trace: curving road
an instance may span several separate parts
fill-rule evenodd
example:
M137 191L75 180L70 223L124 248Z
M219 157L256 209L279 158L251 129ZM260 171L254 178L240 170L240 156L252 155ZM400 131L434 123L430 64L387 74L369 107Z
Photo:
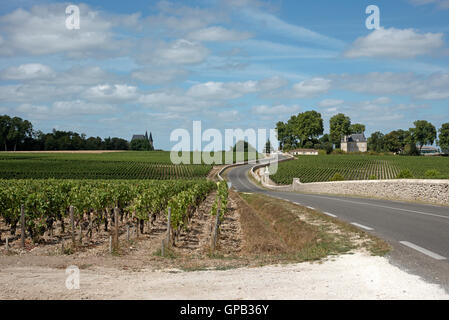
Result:
M269 196L284 199L298 204L316 209L336 218L353 224L384 239L392 245L393 250L389 256L392 263L421 276L429 281L441 284L449 293L449 207L428 205L395 201L335 196L266 190L255 184L248 177L248 172L253 165L243 165L228 169L227 179L237 191L242 192L260 193Z

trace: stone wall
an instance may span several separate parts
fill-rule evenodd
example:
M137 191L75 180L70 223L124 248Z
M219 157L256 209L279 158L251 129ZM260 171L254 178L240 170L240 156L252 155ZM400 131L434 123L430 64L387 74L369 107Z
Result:
M449 205L449 180L411 179L377 180L365 180L349 181L329 182L301 183L296 177L293 181L292 185L282 186L276 184L264 174L264 168L260 168L256 173L264 187L274 190L292 191L308 193L315 193L341 195L352 195L366 197L395 200L412 201L417 201L440 205Z

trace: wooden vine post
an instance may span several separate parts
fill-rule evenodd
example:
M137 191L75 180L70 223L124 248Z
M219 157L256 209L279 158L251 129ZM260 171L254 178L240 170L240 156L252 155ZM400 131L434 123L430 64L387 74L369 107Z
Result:
M71 234L72 246L74 247L76 246L75 233L74 213L74 207L72 206L69 207L70 220L71 230Z
M22 203L21 208L21 247L24 248L25 246L25 213L24 206Z
M213 233L211 246L213 251L215 251L217 245L218 235L220 220L220 209L217 209L216 219L215 223L215 227Z
M114 210L114 220L115 224L114 233L114 249L117 253L118 252L119 246L119 222L118 218L119 214L119 210L118 207L115 207Z
M169 206L168 210L168 214L167 229L167 237L166 241L168 247L170 243L171 227L171 209Z

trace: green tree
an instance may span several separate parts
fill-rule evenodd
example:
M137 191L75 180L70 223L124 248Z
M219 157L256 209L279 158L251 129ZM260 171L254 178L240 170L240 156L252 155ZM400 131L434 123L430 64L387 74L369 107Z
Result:
M351 123L351 122L350 118L341 113L339 113L331 118L330 121L330 132L331 142L337 147L335 148L340 148L341 138L345 135L347 135L351 133L350 129Z
M423 146L427 144L432 145L436 139L437 135L437 132L435 126L434 126L429 122L425 120L419 120L414 122L415 127L410 129L413 142L418 144L419 146L419 151L421 152Z
M384 134L378 131L373 133L372 134L368 139L367 143L368 145L368 150L377 152L381 152L385 150L385 147Z
M276 123L277 137L279 142L280 148L282 151L283 149L287 139L287 126L284 122L280 121Z
M32 124L28 120L24 120L18 117L15 117L11 119L11 125L10 125L7 137L7 141L11 143L12 143L15 152L17 149L17 145L21 143L25 140L26 137L31 137L32 135Z
M318 138L319 136L323 134L324 129L323 124L323 120L320 113L313 111L307 111L303 113L299 113L296 117L292 117L292 121L290 122L294 136L300 141L300 144L303 148L309 142L311 142L313 148L313 140Z
M269 139L268 140L265 145L264 152L267 154L272 154L270 153L274 150Z
M365 125L361 124L351 124L350 127L350 133L353 134L362 134L364 133L366 128Z
M7 151L8 140L8 136L11 126L11 119L9 116L5 115L1 116L0 117L0 142L4 147L5 151Z
M449 153L449 123L444 123L440 129L439 128L438 144L443 152L445 153Z
M401 151L402 147L398 131L392 131L384 136L384 147L386 151L397 153Z
M131 141L131 142L130 146L131 150L140 151L151 151L151 146L148 140L146 139L138 139ZM110 147L112 150L112 141L110 141L111 147Z

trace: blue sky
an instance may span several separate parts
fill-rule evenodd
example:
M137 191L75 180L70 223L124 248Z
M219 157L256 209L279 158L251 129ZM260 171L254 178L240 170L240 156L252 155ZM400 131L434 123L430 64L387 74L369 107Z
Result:
M18 0L0 3L0 113L32 120L35 128L46 132L54 128L82 132L90 136L117 136L130 139L132 135L152 131L157 148L170 149L174 143L169 141L170 132L177 128L192 129L192 120L201 120L203 129L250 128L273 128L278 120L285 121L293 114L315 109L323 115L327 132L329 117L340 112L350 116L353 123L364 123L367 128L367 135L379 130L385 133L395 129L412 127L414 120L423 119L431 121L437 128L449 120L449 49L447 37L449 30L449 0L353 1L262 1L256 0L172 1L87 1L80 3ZM80 30L67 30L65 26L65 9L70 3L80 7ZM368 30L365 26L367 5L377 5L380 10L380 30Z

